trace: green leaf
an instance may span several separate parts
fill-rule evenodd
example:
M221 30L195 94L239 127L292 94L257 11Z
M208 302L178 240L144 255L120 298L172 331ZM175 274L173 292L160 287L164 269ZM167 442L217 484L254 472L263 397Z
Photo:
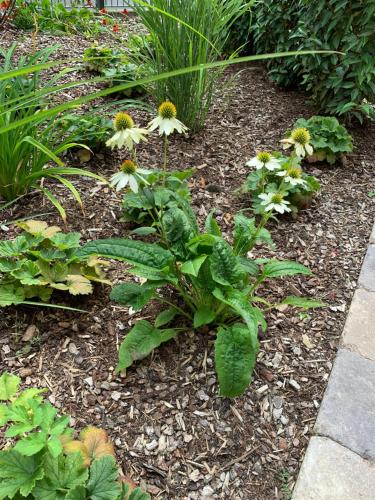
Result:
M235 397L241 395L247 388L251 380L253 370L256 362L256 358L259 348L259 344L253 345L252 335L248 328L242 324L237 323L229 327L219 327L218 334L215 343L215 363L219 381L221 395L227 397Z
M0 499L11 498L18 492L24 497L28 496L33 489L37 480L43 479L44 473L41 458L40 456L26 457L14 450L0 451Z
M169 323L178 313L178 312L175 308L171 307L163 311L156 317L155 322L155 327L158 328L164 325Z
M181 265L180 269L183 274L188 274L197 277L200 269L207 257L207 255L201 255L201 256L194 258L196 259L186 261Z
M65 500L87 500L86 489L83 485L79 485L68 491Z
M9 401L18 392L21 379L17 376L4 372L0 377L0 400Z
M194 328L198 328L204 325L205 325L209 324L215 320L216 316L215 312L213 310L206 306L202 306L195 312L194 317Z
M255 262L244 257L239 257L239 261L246 272L252 276L255 276L259 274L259 268L257 264Z
M127 368L135 361L145 358L149 354L162 343L171 339L176 335L176 331L173 329L169 329L163 330L155 328L152 324L145 320L139 320L127 335L121 344L119 352L119 361L116 370L118 372Z
M218 239L214 244L212 254L210 257L210 267L213 279L218 283L225 286L230 286L238 284L245 276L244 270L240 265L231 247L224 240Z
M172 254L167 250L157 245L133 240L118 238L120 239L112 239L96 240L88 243L82 247L77 251L76 255L82 258L91 255L95 255L128 262L137 266L160 270L166 268L173 259Z
M61 441L60 441L59 437L55 436L53 436L48 440L47 445L49 451L53 457L56 457L61 454L63 450Z
M264 266L263 271L263 275L267 278L273 278L277 277L290 276L298 274L308 275L312 275L312 271L305 266L297 262L289 261L278 261L274 260L269 262Z
M77 232L74 232L66 234L62 233L58 233L53 236L49 238L58 249L62 251L74 248L78 248L79 246L81 234Z
M38 265L35 262L26 260L20 268L15 270L11 272L11 275L25 285L41 285L45 284L45 280L40 276L36 276L40 273Z
M123 495L121 499L122 500L151 500L151 496L147 493L143 491L138 487L134 489L130 493L127 493L123 485Z
M205 228L206 232L210 234L218 237L222 237L222 233L218 224L214 216L215 210L214 208L208 215L205 222Z
M109 456L105 456L101 458L94 460L90 468L90 478L87 484L88 497L92 500L115 500L119 494L120 496L121 490L120 485L117 480L118 476L118 472L116 463L113 457Z
M13 304L15 305L20 304L24 301L25 297L24 291L22 287L18 287L14 285L5 285L0 283L0 307L4 307L9 306Z
M78 485L84 485L88 477L88 470L82 466L83 459L80 453L74 453L66 456L60 455L54 458L50 454L46 454L44 458L45 477L38 482L33 492L35 499L42 500L61 500L65 499L67 490L72 489Z
M3 404L0 404L0 426L4 426L7 422L8 420L8 409L7 405Z
M123 283L114 287L111 292L110 296L111 300L113 300L123 305L130 306L136 311L141 310L149 301L155 295L156 287L155 285L148 285L147 283L142 285L135 283Z
M151 234L155 234L157 230L153 227L150 227L146 226L144 227L140 227L135 229L131 231L131 234L135 234L141 236L146 236Z
M229 306L239 315L244 319L250 332L254 347L257 343L258 329L258 323L262 328L266 332L267 326L262 313L259 309L250 304L247 296L239 290L230 289L225 293L220 289L217 288L212 292L215 297Z
M316 308L321 307L325 307L325 305L322 301L315 299L310 299L302 297L292 296L288 296L282 300L281 304L285 304L304 309Z
M24 455L29 456L35 455L45 447L47 443L47 434L44 432L35 432L28 435L27 437L20 440L15 444L14 450L15 450Z

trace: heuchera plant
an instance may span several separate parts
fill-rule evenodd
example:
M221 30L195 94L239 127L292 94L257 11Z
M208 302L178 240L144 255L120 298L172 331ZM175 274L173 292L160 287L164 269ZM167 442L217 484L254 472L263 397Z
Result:
M78 440L73 439L74 430L69 426L69 417L65 415L59 416L56 408L44 400L42 395L47 389L30 388L23 391L19 390L20 378L4 372L0 377L0 427L8 426L3 434L6 444L5 448L0 452L0 500L6 500L26 498L30 500L52 499L57 500L151 500L150 496L134 485L131 480L120 476L115 458L114 448L105 431L94 427L89 427L83 430Z
M85 295L93 292L92 282L110 283L105 277L102 267L104 263L95 258L84 258L78 257L77 252L80 246L80 233L62 233L60 228L56 226L49 226L43 221L29 220L16 225L25 231L13 240L6 240L0 241L0 307L8 306L12 304L32 303L27 300L33 298L38 298L45 302L49 301L54 290L59 290L67 292L72 295Z
M342 161L346 154L352 152L353 148L353 139L345 127L341 125L335 117L321 116L314 116L307 120L301 118L296 121L294 127L304 127L309 131L311 138L311 144L314 151L312 155L307 156L307 161L312 162L326 161L330 164L334 164L338 161Z

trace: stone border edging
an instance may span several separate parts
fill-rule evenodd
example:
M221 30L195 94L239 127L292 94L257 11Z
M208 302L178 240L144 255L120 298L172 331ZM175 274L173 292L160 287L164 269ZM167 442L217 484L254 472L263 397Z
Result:
M355 292L345 324L340 344L314 429L314 435L310 440L293 493L292 500L375 500L375 494L375 224L374 224L358 281L358 286Z

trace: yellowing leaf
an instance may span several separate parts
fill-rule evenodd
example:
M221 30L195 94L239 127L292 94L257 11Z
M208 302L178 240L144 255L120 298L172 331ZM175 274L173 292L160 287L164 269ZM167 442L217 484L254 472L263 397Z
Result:
M63 443L64 452L67 454L80 452L83 458L85 467L89 467L93 460L109 455L115 457L114 447L111 442L109 442L107 434L105 430L90 426L81 431L80 440L74 440L70 441L65 439Z
M47 223L43 221L33 220L30 220L17 223L17 226L34 236L41 236L45 238L49 238L62 230L58 226L51 226L49 227Z
M313 349L315 346L311 341L307 334L303 334L302 337L303 344L309 349Z
M74 440L63 444L63 448L65 453L68 454L79 452L81 453L83 459L83 463L84 467L89 467L91 462L90 456L88 454L87 449L83 442L76 440Z
M71 274L66 277L66 283L68 287L69 292L73 295L88 294L92 293L93 289L91 284L88 279L81 275L75 274Z
M114 448L112 444L108 440L108 436L105 430L90 426L83 430L81 434L81 438L87 450L88 455L91 459L98 458L108 455L115 457Z

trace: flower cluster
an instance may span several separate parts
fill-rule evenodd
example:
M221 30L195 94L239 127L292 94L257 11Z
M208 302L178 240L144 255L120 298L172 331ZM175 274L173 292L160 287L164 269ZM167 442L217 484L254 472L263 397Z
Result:
M133 192L137 193L139 181L148 184L147 180L140 174L147 174L151 172L139 167L136 160L135 147L142 141L147 142L147 135L158 128L159 135L165 137L165 142L169 135L176 131L179 133L184 133L188 130L186 126L177 119L177 110L173 103L166 101L159 106L157 117L150 121L147 128L140 128L136 127L133 119L128 113L122 112L117 113L113 121L113 126L115 133L105 144L113 150L116 146L119 150L125 147L131 152L133 152L133 160L125 160L119 171L111 177L111 186L116 188L119 191L128 185Z

